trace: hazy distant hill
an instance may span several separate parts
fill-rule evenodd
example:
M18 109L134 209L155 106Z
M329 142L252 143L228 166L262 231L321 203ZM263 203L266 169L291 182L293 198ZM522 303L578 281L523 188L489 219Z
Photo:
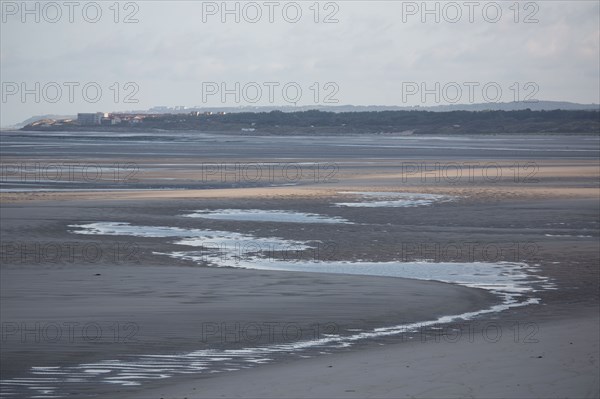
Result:
M487 103L464 105L460 104L446 105L442 105L431 107L422 107L424 110L442 112L449 111L457 111L461 110L472 111L497 110L508 111L515 111L529 109L533 111L564 110L600 110L600 105L596 104L584 104L556 101L538 101L536 102L518 102L496 103Z
M435 106L416 106L412 107L402 106L379 106L375 105L361 106L348 105L330 106L251 106L229 107L204 107L200 106L188 107L155 107L145 110L119 111L143 114L189 113L193 111L210 112L244 113L255 112L269 112L275 110L285 112L293 112L315 110L340 113L347 112L389 111L402 110L417 110L437 112L460 111L480 111L491 110L514 111L529 109L533 111L550 110L600 110L600 104L584 104L560 101L538 101L536 102L517 102L439 105ZM21 128L33 122L43 119L64 119L75 118L75 115L39 115L33 116L22 122L13 126L15 128ZM106 110L97 110L99 111L106 112Z
M460 111L480 111L491 110L516 111L529 109L537 111L546 110L600 110L600 105L596 104L586 104L558 101L538 101L534 102L479 103L475 104L458 104L427 106L387 106L369 105L365 106L345 105L334 106L322 105L300 106L251 106L229 107L204 107L200 106L190 107L154 107L148 110L142 111L135 111L141 113L153 113L157 114L166 113L185 113L193 111L210 112L246 113L249 112L267 112L275 110L286 112L293 112L313 110L317 110L329 112L359 112L382 111L411 110L417 110L437 112Z
M290 112L275 111L263 112L234 112L222 114L194 113L180 113L148 114L141 118L141 122L132 124L81 126L74 124L32 124L25 126L22 130L57 131L95 131L99 130L116 131L194 131L236 133L245 132L264 135L275 134L280 135L311 134L361 134L365 133L402 134L504 134L511 133L522 134L549 133L600 134L600 111L578 110L567 110L533 111L529 109L510 111L499 110L493 111L457 111L435 112L418 109L407 110L346 112L332 112L317 110Z

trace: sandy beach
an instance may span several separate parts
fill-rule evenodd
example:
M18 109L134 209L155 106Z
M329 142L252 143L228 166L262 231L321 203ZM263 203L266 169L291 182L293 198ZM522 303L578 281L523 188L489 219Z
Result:
M517 324L484 324L490 331L493 325L494 331L487 335L466 325L448 335L432 337L409 342L290 362L284 366L271 365L206 379L199 379L142 392L134 398L210 398L214 397L319 398L401 398L406 397L429 398L433 397L456 398L596 398L599 389L597 372L599 335L596 328L599 322L597 308L583 310L560 320L549 321L536 324L539 329L533 337L515 336ZM504 335L497 339L500 325L504 327Z
M381 148L361 136L345 139L361 147L341 147L326 137L320 147L306 145L295 150L295 159L286 159L287 142L242 136L228 143L210 137L184 143L186 151L198 156L173 157L183 143L161 142L165 156L153 160L146 155L157 143L123 144L120 155L99 152L90 160L87 144L66 140L57 155L33 150L28 143L56 139L10 135L2 148L1 236L2 397L54 396L148 398L257 397L598 397L599 226L597 141L557 137L530 142L521 137L501 137L497 144L475 140L459 150L453 139L401 141L407 147ZM426 324L445 316L475 313L502 303L501 296L476 284L447 284L439 275L421 279L343 273L345 266L364 262L376 268L385 263L482 264L485 276L489 265L518 265L505 274L527 269L522 278L508 281L526 291L514 297L529 304L442 323ZM224 233L253 243L275 239L309 246L293 256L317 268L311 272L277 270L286 254L276 249L264 263L250 250L217 258L184 241L203 234L217 237ZM331 217L348 223L289 223L188 217L192 211L239 210L276 210ZM308 174L294 181L285 175L260 180L243 175L259 165L267 171L297 170ZM41 179L40 171L66 164L77 165L78 170L59 179ZM114 180L114 164L135 163L135 180ZM103 171L112 166L110 178L86 178L81 170L86 164ZM389 327L419 325L389 334L374 334ZM409 206L401 205L405 194L418 193ZM342 272L319 272L318 265L341 268ZM104 226L105 234L89 230L93 224ZM463 178L456 180L456 165L462 165ZM207 156L220 147L223 157ZM363 193L383 193L372 199ZM387 206L372 206L375 200Z

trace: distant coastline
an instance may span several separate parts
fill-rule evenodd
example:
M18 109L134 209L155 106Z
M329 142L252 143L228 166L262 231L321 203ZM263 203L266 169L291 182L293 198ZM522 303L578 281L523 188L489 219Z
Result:
M133 113L106 114L95 123L81 123L74 119L61 120L45 119L28 124L20 129L26 131L113 131L132 132L155 131L193 131L250 134L255 135L304 135L369 134L409 135L432 134L600 134L600 110L567 110L535 111L526 109L511 111L494 110L484 111L458 111L438 112L417 110L344 112L337 112L313 110L293 112L272 111L268 112L241 112L235 113L217 112L202 112L149 114Z

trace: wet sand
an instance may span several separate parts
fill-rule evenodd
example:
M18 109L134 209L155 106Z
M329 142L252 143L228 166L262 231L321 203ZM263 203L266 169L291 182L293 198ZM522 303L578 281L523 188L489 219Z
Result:
M530 338L515 335L515 325L502 324L504 335L497 340L495 332L485 336L479 331L469 334L468 328L443 338L419 340L288 362L284 366L270 365L205 379L200 378L141 392L131 398L166 399L227 397L236 398L251 397L274 398L399 398L403 397L432 398L597 398L600 389L598 381L598 356L600 339L597 328L599 321L597 308L593 308L576 317L568 316L564 320L537 324L539 330Z
M267 364L240 371L196 374L151 381L141 387L100 384L64 386L64 392L77 392L78 396L123 397L365 397L484 397L597 396L599 273L598 161L581 152L569 152L561 159L559 147L552 147L554 159L535 159L537 182L515 182L514 176L500 180L423 181L420 175L404 180L391 153L388 160L371 160L369 165L340 165L335 181L304 181L293 187L247 182L214 181L190 183L184 164L176 169L141 170L137 186L151 188L157 173L173 179L171 189L136 191L1 192L2 227L1 308L3 331L1 361L2 379L25 378L30 367L65 366L149 354L179 354L202 349L229 349L294 341L296 337L280 332L255 340L214 332L219 326L292 325L307 338L429 320L440 315L473 311L497 302L498 298L486 291L450 284L392 278L213 268L193 262L154 254L182 249L167 239L73 234L69 225L101 221L127 222L137 225L212 229L298 240L317 240L334 243L334 251L320 254L328 260L410 261L428 259L439 262L522 262L539 265L541 274L553 280L557 289L538 292L542 303L479 318L470 323L477 331L496 322L506 330L515 322L539 326L539 342L531 345L504 338L499 342L431 342L437 330L428 329L411 338L398 336L363 342L322 356L318 348L303 354L311 358L280 354ZM186 218L181 216L196 209L283 209L342 217L356 224L316 224L264 223ZM430 193L460 196L457 201L410 208L368 208L336 207L331 204L350 200L342 191L385 191ZM103 329L101 339L83 339L80 328L94 322ZM470 162L475 156L458 158L431 148L441 162ZM223 159L259 160L243 158L243 150L220 143L230 154ZM7 162L40 159L25 150L22 155L10 152ZM74 186L85 189L107 188L97 181L80 181ZM73 150L70 157L51 159L47 153L45 162L86 159ZM21 335L22 323L40 333L40 342L35 342L36 332ZM332 158L301 155L315 163L331 162ZM114 156L106 162L137 161L133 154L128 158ZM60 339L52 340L55 323L63 327ZM503 171L509 171L514 158L501 160ZM69 341L68 326L73 326L75 334Z

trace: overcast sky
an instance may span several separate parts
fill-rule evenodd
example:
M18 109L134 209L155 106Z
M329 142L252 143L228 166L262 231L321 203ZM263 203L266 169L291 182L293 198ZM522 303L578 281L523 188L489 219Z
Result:
M427 2L428 14L420 2L381 1L289 2L228 2L229 13L224 13L222 2L182 1L148 1L120 2L117 13L113 2L75 2L74 8L58 3L28 2L31 12L23 11L22 2L2 1L1 48L2 126L12 125L33 115L142 109L158 106L314 105L426 105L533 99L599 103L600 10L598 1L566 1L506 2Z

